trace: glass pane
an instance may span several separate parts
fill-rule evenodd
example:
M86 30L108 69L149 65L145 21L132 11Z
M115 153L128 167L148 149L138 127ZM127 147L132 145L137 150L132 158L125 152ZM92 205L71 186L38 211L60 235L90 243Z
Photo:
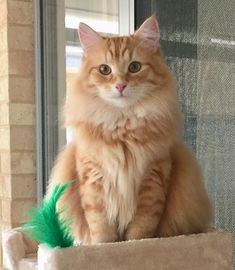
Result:
M70 87L75 77L81 61L82 49L79 42L77 30L80 22L86 23L95 30L103 35L118 35L119 31L118 18L118 0L114 1L104 0L99 1L93 0L88 0L84 1L80 0L65 0L65 16L66 38L66 78L67 90ZM67 130L67 142L71 141L71 131Z

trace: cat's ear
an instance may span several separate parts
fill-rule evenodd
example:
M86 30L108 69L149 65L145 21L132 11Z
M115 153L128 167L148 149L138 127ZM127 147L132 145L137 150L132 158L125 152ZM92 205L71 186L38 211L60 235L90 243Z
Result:
M97 46L98 44L102 42L103 38L95 31L87 25L84 23L80 23L79 26L78 32L81 45L84 51L85 55L91 50Z
M157 20L155 15L152 15L152 16L145 20L144 22L134 34L134 36L136 36L141 39L146 41L152 46L155 48L159 46L160 32Z

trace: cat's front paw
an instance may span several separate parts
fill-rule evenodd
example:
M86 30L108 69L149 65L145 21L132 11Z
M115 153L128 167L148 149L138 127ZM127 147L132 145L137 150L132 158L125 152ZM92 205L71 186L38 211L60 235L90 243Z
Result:
M142 238L142 236L141 232L137 229L128 229L125 235L125 240L129 240L140 239Z
M125 234L125 240L136 240L146 238L153 238L154 236L154 232L152 231L148 231L148 232L140 228L132 227L130 229L129 227Z
M96 233L91 235L91 244L105 243L112 242L116 242L118 239L118 235L115 233L109 234L111 233Z

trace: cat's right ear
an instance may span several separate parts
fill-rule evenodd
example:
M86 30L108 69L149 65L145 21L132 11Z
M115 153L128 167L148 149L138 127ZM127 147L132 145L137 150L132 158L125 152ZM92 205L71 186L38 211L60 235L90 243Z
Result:
M145 20L144 22L134 34L134 35L147 42L148 45L153 48L157 48L159 46L160 32L156 16L154 15L152 15L152 16Z
M81 45L84 51L85 56L88 53L98 45L103 39L99 34L87 25L84 23L80 23L79 26L78 32Z

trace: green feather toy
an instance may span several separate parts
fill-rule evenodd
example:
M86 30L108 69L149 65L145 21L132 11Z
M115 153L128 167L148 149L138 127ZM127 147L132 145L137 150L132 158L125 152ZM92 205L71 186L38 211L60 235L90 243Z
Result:
M52 195L48 198L43 201L42 207L36 208L31 209L30 214L30 219L23 227L28 229L24 233L29 237L41 243L46 243L50 248L59 247L64 248L68 247L73 246L74 239L70 231L71 220L65 218L61 218L61 214L64 210L64 208L59 210L56 209L56 205L58 201L71 184L71 182L67 182L62 184L57 184L52 191Z

